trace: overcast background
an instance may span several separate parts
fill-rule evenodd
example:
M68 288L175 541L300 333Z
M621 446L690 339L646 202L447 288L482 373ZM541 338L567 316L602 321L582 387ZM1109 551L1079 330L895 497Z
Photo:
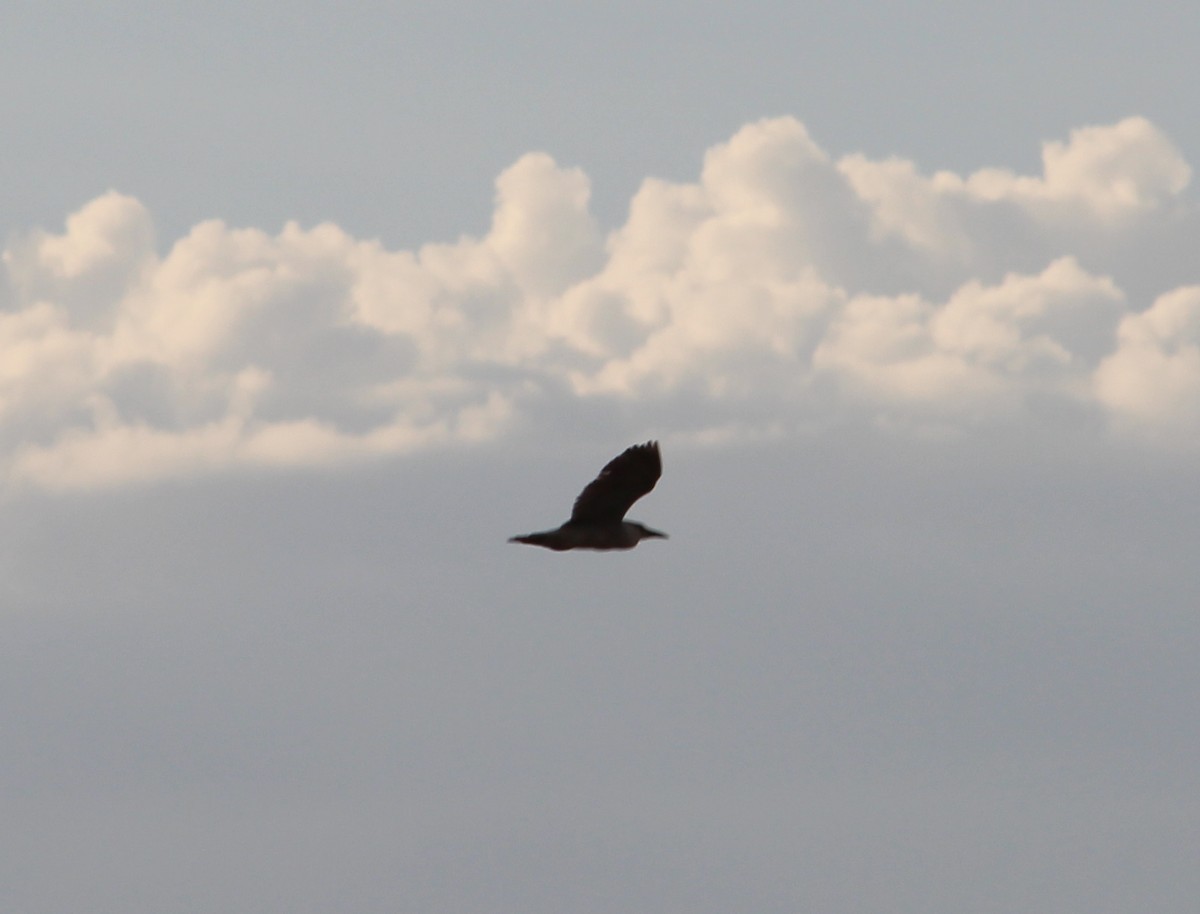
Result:
M19 912L999 912L1190 912L1200 892L1198 454L1200 422L1200 225L1193 174L1200 159L1195 83L1200 14L1181 4L621 4L121 3L11 3L0 33L0 207L4 262L0 317L1 908ZM666 473L631 515L671 534L627 554L552 554L503 541L563 521L579 488L624 446L661 439Z

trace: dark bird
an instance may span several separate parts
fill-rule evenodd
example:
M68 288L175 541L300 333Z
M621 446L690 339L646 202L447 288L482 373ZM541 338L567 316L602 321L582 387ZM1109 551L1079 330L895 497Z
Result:
M576 549L608 550L633 548L641 540L647 538L667 538L667 534L650 529L640 523L624 520L625 515L634 502L653 489L662 472L661 458L657 442L650 442L630 447L604 467L596 479L587 485L575 501L570 519L557 529L513 537L508 541L540 546L557 551Z

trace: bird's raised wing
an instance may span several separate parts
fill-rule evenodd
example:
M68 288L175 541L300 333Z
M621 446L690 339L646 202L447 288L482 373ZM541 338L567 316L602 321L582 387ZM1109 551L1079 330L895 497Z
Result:
M634 502L653 489L662 472L661 458L657 442L650 442L630 447L606 465L594 481L588 484L575 501L570 522L616 522L621 520Z

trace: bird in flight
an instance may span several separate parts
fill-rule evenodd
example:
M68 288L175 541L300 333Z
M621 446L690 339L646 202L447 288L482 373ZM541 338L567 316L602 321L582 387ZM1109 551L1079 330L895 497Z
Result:
M632 548L644 538L667 538L667 534L653 530L639 523L623 519L634 502L653 489L662 472L661 457L657 441L630 447L607 464L596 478L584 488L575 501L570 519L556 529L509 538L509 542L537 545L557 551L574 549L623 550Z

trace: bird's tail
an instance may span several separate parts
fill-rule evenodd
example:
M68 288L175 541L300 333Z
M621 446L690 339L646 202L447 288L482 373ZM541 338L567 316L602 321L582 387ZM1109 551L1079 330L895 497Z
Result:
M534 545L554 549L556 546L552 539L552 531L546 531L510 537L508 542Z

